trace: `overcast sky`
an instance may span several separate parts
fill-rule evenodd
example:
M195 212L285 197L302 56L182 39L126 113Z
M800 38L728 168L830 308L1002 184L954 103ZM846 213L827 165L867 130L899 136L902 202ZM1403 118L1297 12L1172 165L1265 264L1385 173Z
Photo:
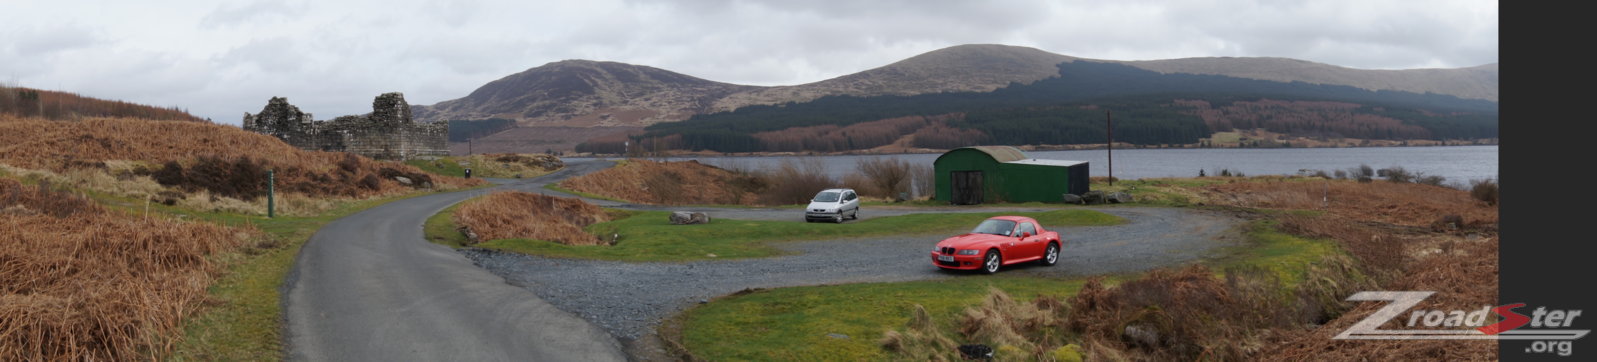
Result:
M258 112L271 96L281 96L320 119L369 112L371 99L382 92L403 91L411 104L427 104L462 97L484 83L543 64L566 59L605 60L652 66L715 81L754 85L790 85L817 81L881 66L925 52L959 44L990 43L1027 46L1065 55L1098 59L1137 60L1216 56L1285 57L1364 69L1453 68L1499 62L1498 2L1470 0L1412 1L1368 0L1292 1L1019 1L867 0L675 1L623 0L541 1L382 0L138 1L0 0L0 76L6 84L74 92L89 96L165 106L178 106L221 123L238 124L244 112Z

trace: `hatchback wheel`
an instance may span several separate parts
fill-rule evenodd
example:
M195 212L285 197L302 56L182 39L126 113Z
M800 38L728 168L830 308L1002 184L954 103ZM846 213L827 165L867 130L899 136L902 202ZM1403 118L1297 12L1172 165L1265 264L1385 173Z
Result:
M984 260L981 271L986 274L992 274L998 271L1002 263L1000 254L996 251L988 251L984 258Z

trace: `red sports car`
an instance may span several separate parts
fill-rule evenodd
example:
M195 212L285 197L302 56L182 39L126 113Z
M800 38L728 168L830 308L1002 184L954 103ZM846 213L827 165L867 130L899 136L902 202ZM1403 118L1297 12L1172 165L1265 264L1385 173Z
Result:
M1032 218L1017 216L997 216L985 220L969 233L948 238L936 244L931 256L933 264L943 269L978 270L989 274L997 272L1000 266L1027 262L1038 261L1044 265L1053 265L1057 263L1061 246L1061 238L1057 232L1046 230Z

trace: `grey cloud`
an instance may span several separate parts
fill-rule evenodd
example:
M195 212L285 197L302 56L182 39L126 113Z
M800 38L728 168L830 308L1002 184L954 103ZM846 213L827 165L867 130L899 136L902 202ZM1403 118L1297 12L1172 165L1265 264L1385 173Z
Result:
M225 4L219 5L212 12L201 19L200 25L205 28L213 28L224 27L254 21L269 19L288 21L300 16L306 11L303 5L290 4L285 0L258 0L240 5L233 5Z
M100 35L93 29L83 26L60 24L50 24L43 27L20 30L21 36L14 38L16 42L12 46L12 51L21 56L30 57L39 57L62 51L89 47L104 43Z
M288 38L276 37L277 38L251 40L243 45L232 49L220 56L217 60L230 66L237 66L247 64L252 64L269 73L289 73L302 69L308 52L297 47L294 41Z

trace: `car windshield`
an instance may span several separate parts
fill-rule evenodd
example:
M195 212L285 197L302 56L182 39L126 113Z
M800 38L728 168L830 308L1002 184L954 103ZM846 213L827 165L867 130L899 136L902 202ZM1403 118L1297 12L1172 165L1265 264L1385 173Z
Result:
M1006 236L1010 236L1015 224L1015 221L992 219L984 221L970 232L974 234L989 234Z
M839 199L841 193L833 191L825 191L827 192L822 192L815 196L815 198L811 201L818 202L837 202Z

